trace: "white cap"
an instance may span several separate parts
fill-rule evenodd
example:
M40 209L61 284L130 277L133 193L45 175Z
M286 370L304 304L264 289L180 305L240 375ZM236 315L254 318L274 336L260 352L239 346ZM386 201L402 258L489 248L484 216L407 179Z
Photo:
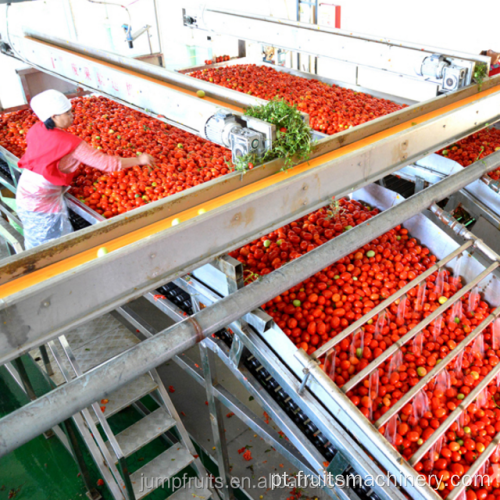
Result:
M39 94L32 98L30 105L34 112L41 121L44 122L49 118L55 115L63 114L71 109L71 102L60 92L54 89L50 89Z

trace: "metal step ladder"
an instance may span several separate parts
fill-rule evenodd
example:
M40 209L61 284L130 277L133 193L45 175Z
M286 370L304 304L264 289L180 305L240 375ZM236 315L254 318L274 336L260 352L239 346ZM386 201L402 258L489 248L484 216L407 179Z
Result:
M177 481L177 488L168 498L174 500L206 500L212 497L208 476L169 396L156 370L152 370L138 378L128 385L109 395L106 402L97 402L72 417L94 460L115 499L140 500L164 485L169 485L172 478L192 466L196 474L186 486ZM49 343L48 362L46 354L37 349L29 353L56 386L62 385L136 345L141 341L116 319L111 314L107 314L75 329ZM161 436L171 446L131 475L128 470L127 458ZM144 416L137 422L115 435L107 420L132 405ZM149 394L160 407L151 412L139 401ZM99 427L107 439L103 439Z

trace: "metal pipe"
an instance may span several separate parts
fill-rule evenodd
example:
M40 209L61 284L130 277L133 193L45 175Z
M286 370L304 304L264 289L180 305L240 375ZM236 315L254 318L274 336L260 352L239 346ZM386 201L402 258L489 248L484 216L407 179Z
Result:
M380 312L388 307L396 300L405 294L436 271L438 271L449 262L462 253L473 244L472 240L465 243L431 267L412 281L372 309L372 310L353 323L340 334L331 339L312 354L311 357L318 359L336 345L355 331Z
M211 97L215 97L220 100L231 104L246 108L247 107L266 104L267 101L250 95L222 87L218 85L191 77L186 75L128 57L108 52L100 49L87 46L71 41L63 40L57 37L28 28L24 30L27 36L73 51L85 56L89 56L118 66L122 68L133 70L143 75L155 78L162 81L167 82L192 91L204 90Z
M468 185L486 172L497 168L500 161L500 153L494 153L485 159L470 166L415 195L408 200L392 207L369 221L354 228L251 284L180 323L137 345L125 352L33 402L8 415L0 420L0 457L30 440L94 402L103 398L153 368L182 352L276 296L355 250L430 206L434 202L444 198Z
M477 337L482 333L484 329L500 315L500 307L498 307L459 344L438 364L430 371L407 393L392 406L389 411L388 411L376 421L374 425L379 428L385 424L397 413L428 383L443 370L444 370L449 363L464 350L466 346L470 344Z
M308 369L314 379L325 392L341 407L348 413L353 422L364 435L370 437L373 446L377 446L380 450L384 450L385 456L400 474L398 480L399 484L415 485L422 486L419 490L420 498L436 499L437 497L428 484L423 476L420 476L401 456L372 425L356 407L355 408L345 394L332 382L328 376L319 366L316 360L312 360L301 348L297 356L298 360L304 368Z
M358 383L372 372L409 340L416 336L422 330L434 320L446 311L452 305L459 300L477 284L499 267L500 263L495 262L486 269L460 290L450 299L444 304L439 307L405 335L387 349L371 363L343 386L342 391L346 393L358 384Z
M421 447L417 450L411 458L409 462L413 465L417 463L431 448L447 430L452 423L457 419L460 414L466 410L468 406L476 400L476 399L487 386L500 372L500 364L494 367L484 378L455 409L448 416Z
M482 252L488 258L493 261L500 261L500 256L480 239L478 238L466 228L466 226L460 223L450 214L435 204L432 204L429 209L445 224L459 236L465 239L474 241L474 246Z
M485 175L480 178L480 180L496 193L500 193L500 182L498 181L493 180L490 176L486 175Z

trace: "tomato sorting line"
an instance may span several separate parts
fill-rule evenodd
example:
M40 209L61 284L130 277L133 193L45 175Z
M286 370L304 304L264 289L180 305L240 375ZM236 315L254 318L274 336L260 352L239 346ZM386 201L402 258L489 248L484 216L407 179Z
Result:
M417 463L432 447L440 438L448 428L458 417L479 395L486 387L500 372L500 364L498 364L483 379L456 408L448 416L433 433L420 447L411 457L410 462L413 465ZM500 306L491 314L490 322L500 314Z
M497 308L464 339L438 364L430 371L400 399L383 415L374 423L375 427L379 428L385 424L397 413L402 409L405 404L409 401L433 379L442 371L474 340L500 315L500 308Z
M390 296L348 327L338 335L334 337L311 354L311 357L318 359L325 354L326 354L336 345L353 333L370 319L385 309L396 300L405 294L411 289L440 269L456 257L464 252L468 248L474 244L472 240L467 241L458 248L442 259L434 264L428 269L413 280Z
M327 243L317 248L297 261L293 261L278 272L263 277L262 281L249 286L222 300L212 307L204 309L195 316L195 321L206 321L201 324L206 335L227 323L237 320L246 311L252 310L266 298L270 298L309 276L315 271L323 269L326 262L334 261L393 227L397 223L405 220L413 213L424 209L440 196L446 196L477 178L485 171L496 166L494 156L485 161L462 171L434 186L418 194L403 204L394 206L371 221L370 226L363 224L341 235L338 240ZM160 364L174 354L159 343L171 338L173 333L181 331L174 327L167 332L161 333L152 340L153 346L146 341L130 351L108 362L103 368L95 369L90 376L96 377L95 383L90 384L90 378L85 379L83 386L79 385L83 380L75 380L65 386L64 393L56 391L27 406L2 420L2 425L10 424L5 427L7 439L1 445L3 449L12 445L14 438L19 442L20 435L12 426L22 429L22 439L29 439L33 431L27 423L35 411L42 426L53 426L52 419L64 418L66 411L70 415L79 409L78 405L86 406L87 401L94 401L117 385L124 385L129 379L137 376L141 370L148 371L148 364ZM374 453L383 465L398 470L402 469L414 478L415 472L400 464L401 456L395 452L391 452L384 439L380 436L366 443L368 453ZM182 341L182 350L199 341L199 332L184 321L180 326L185 335L175 341ZM348 397L342 394L345 419L356 417L356 412L344 404ZM48 400L55 402L57 408L62 410L54 416L53 405L49 413ZM359 414L365 423L358 422L358 426L374 429L366 419ZM422 492L415 498L434 498ZM150 353L149 348L157 355L161 352L161 359ZM119 379L112 367L119 368ZM126 363L127 370L123 371L121 363ZM381 450L386 456L381 458Z
M416 336L419 332L442 314L457 301L462 298L465 294L473 289L475 285L484 279L500 266L500 262L494 262L474 279L457 292L446 302L428 316L415 327L386 350L371 363L343 386L341 391L346 392L350 390L385 361L409 340Z
M467 476L463 476L460 480L459 484L455 487L447 498L447 500L455 500L464 490L468 485L472 478L478 473L489 458L496 451L498 446L500 442L500 433L498 433L475 462L469 470Z

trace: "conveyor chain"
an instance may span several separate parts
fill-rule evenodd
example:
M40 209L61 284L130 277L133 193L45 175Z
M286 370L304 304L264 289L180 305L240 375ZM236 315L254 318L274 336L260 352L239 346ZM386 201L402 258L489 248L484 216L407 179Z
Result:
M257 358L246 350L242 358L243 364L261 384L271 396L297 425L323 456L327 462L331 462L337 453L337 451L287 393L281 388L279 383L275 380ZM190 296L173 283L169 283L158 289L158 293L162 294L188 315L193 315L193 310ZM346 483L353 485L352 488L361 500L378 500L378 496L362 481L352 467L348 467L343 474L346 479ZM232 334L223 329L214 334L230 347L233 340Z
M12 176L8 165L4 160L0 158L0 176L4 179L9 183L15 182Z

